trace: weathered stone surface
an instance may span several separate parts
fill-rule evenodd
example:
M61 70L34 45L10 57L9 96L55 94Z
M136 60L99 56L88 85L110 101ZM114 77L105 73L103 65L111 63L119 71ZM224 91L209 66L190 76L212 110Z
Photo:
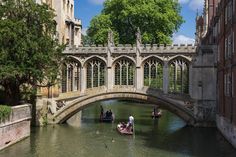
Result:
M216 119L217 126L220 131L227 140L236 148L236 127L226 120L225 118L218 115L217 114Z
M30 128L31 110L31 105L26 104L28 105L23 105L12 107L12 112L8 119L5 120L0 123L0 150L5 148L29 136L30 136Z

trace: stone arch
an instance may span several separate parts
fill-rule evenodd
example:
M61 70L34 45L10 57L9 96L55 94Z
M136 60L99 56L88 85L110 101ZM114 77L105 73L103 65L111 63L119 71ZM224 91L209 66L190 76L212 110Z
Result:
M126 59L131 60L134 64L135 66L136 64L136 63L135 59L129 56L123 55L120 56L114 59L113 63L112 61L112 66L114 66L118 60L119 61L121 59Z
M159 58L155 56L152 56L147 58L142 62L143 76L143 82L144 86L147 86L152 88L161 89L163 88L163 68L164 64L162 60Z
M82 66L82 60L78 57L70 55L68 56L66 56L66 58L71 59L77 62Z
M169 68L169 91L172 92L177 93L181 93L188 94L189 92L189 69L191 62L186 57L178 56L176 57L171 59L168 64Z
M67 59L71 62L62 62L61 69L61 87L62 87L61 90L62 93L75 91L79 91L81 88L81 62L77 57L71 56L67 56L66 59Z
M106 100L115 99L136 100L153 104L157 104L162 108L166 109L171 112L172 112L178 116L182 119L189 125L194 125L196 121L193 114L187 109L185 108L181 105L176 102L166 99L163 97L158 97L147 93L131 92L112 92L108 93L100 93L95 95L91 95L83 98L79 98L75 100L71 103L69 104L62 110L53 116L52 123L63 123L76 113L89 106L91 103Z
M150 56L148 56L143 59L141 65L142 67L146 62L148 60L154 58L160 62L160 64L161 62L163 66L164 62L163 60L160 56L152 55Z
M86 60L86 62L84 62L84 67L86 70L86 77L87 75L86 82L87 88L91 88L103 86L105 85L106 72L106 68L107 64L106 64L105 60L101 59L101 57L99 57L93 56Z
M169 64L174 60L181 59L185 61L190 65L191 63L191 58L187 57L183 55L179 55L171 57L170 57L168 62Z
M86 65L89 61L94 59L98 59L104 62L107 67L107 60L106 59L102 57L97 55L92 55L94 56L91 56L85 59L82 65L82 67L86 66Z
M114 62L113 63L113 67L112 65L114 72L115 77L114 75L115 80L114 81L115 85L119 85L134 86L135 84L135 80L136 66L134 61L128 57L126 57L122 56L124 57L120 57Z

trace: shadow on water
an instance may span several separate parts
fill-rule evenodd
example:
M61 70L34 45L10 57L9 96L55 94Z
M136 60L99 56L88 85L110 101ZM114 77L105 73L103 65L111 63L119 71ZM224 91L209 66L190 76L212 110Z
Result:
M164 111L164 115L162 118L153 120L150 115L152 108L144 109L139 107L140 112L135 112L136 110L134 108L133 113L135 117L135 135L136 139L140 138L144 140L144 145L152 150L161 150L165 152L169 152L181 154L181 156L211 157L236 157L236 151L223 137L217 130L216 128L199 128L187 127L184 122L170 112ZM127 113L124 109L121 115L128 117L126 118L120 118L119 116L115 120L115 124L121 121L126 122L128 118L129 113L132 112L132 106ZM125 101L117 101L123 105L127 105ZM130 100L127 104L131 104ZM139 106L139 104L135 106Z

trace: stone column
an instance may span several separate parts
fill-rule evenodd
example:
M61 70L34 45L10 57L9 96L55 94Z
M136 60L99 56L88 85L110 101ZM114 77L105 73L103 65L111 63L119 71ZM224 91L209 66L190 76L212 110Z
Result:
M108 90L112 90L113 88L113 77L114 79L113 74L112 67L107 67L106 79L107 85L106 86Z
M136 83L135 81L136 85L136 88L137 90L141 90L143 87L143 72L141 67L136 67Z
M169 74L168 65L168 61L164 61L163 70L163 90L166 95L168 93L169 83Z
M67 70L66 77L66 92L70 91L69 90L69 68L67 63L66 66L66 72Z
M71 48L72 44L72 24L70 22L69 27L69 45Z
M85 93L86 89L87 82L86 77L86 69L87 68L83 67L81 69L81 93Z
M192 75L192 64L190 64L189 67L189 83L188 81L189 87L189 95L192 96L192 90L193 92L192 88L193 89L192 87L193 85L192 84L193 80Z

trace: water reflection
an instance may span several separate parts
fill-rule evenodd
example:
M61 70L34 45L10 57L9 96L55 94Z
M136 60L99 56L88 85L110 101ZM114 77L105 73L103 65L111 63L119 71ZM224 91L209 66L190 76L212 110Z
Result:
M67 125L58 125L39 128L33 128L31 137L0 152L0 157L67 157L151 157L155 156L162 157L236 157L236 152L229 143L228 144L215 128L197 128L185 127L185 123L179 118L167 111L163 111L163 116L158 120L151 119L152 106L148 107L147 106L143 107L138 103L122 101L106 101L104 102L96 103L87 108L82 111L82 120L77 123L81 123L81 127L74 127ZM120 121L127 121L130 113L135 117L135 136L128 136L120 135L116 130L116 124ZM117 115L114 123L99 123L100 105L102 104L105 110L111 109Z

